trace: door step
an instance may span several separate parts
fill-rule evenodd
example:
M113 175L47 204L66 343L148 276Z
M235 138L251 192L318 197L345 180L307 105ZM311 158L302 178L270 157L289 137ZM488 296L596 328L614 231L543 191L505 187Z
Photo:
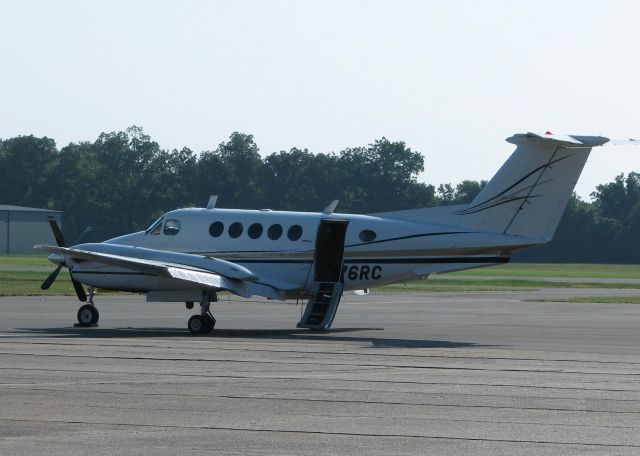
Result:
M315 282L313 292L306 306L304 315L297 325L298 328L307 328L317 330L327 330L330 328L336 313L340 300L342 296L343 284L339 282Z

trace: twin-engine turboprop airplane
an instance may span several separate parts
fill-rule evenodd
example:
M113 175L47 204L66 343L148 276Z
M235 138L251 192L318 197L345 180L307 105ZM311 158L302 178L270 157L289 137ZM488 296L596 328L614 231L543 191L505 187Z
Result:
M79 300L85 302L78 311L78 322L82 327L97 323L99 315L93 299L96 288L145 293L148 301L185 302L189 309L198 301L201 311L188 320L188 329L193 333L208 333L216 325L209 304L217 299L217 292L224 290L243 297L258 295L271 299L310 298L298 327L326 330L331 326L343 291L368 289L386 284L426 277L433 274L508 262L514 252L545 243L551 240L592 147L605 144L609 138L589 136L565 136L527 133L512 136L506 140L517 146L513 154L470 204L362 215L334 213L337 200L320 213L261 210L216 209L213 196L207 208L174 210L165 214L145 230L97 243L78 244L67 248L55 220L51 223L58 246L37 245L36 249L50 252L49 260L59 265L41 287L48 289L63 265L69 269ZM81 284L88 284L88 297Z

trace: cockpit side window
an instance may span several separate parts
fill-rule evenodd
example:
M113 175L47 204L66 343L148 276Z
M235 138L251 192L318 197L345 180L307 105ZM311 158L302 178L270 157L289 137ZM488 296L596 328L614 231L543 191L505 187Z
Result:
M159 235L161 231L162 223L162 217L158 219L149 226L145 231L146 234L155 235Z
M175 219L170 219L165 222L163 232L166 235L175 235L179 233L181 228L181 223L179 220Z

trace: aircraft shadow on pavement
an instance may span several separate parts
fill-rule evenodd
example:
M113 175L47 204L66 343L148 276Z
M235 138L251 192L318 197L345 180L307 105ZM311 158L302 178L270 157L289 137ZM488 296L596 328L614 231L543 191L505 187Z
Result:
M227 339L270 339L339 342L358 342L368 344L377 348L446 348L485 347L487 346L471 342L461 342L441 340L407 339L395 338L373 337L369 335L356 335L364 331L383 331L383 328L337 328L326 331L311 331L307 329L222 329L214 330L210 335L194 336L184 329L170 328L102 328L57 327L55 328L16 328L13 332L5 331L5 333L18 334L22 336L44 334L59 338L137 338L174 338L204 340ZM347 333L356 333L351 336Z

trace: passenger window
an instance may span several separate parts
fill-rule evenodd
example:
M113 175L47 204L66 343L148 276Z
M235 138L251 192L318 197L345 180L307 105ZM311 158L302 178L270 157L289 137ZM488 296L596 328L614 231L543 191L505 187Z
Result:
M282 234L283 230L282 226L278 224L274 224L269 227L268 232L268 237L272 240L276 240L280 238Z
M164 227L163 233L166 235L175 235L179 233L181 229L181 223L179 220L175 219L170 219L165 222Z
M229 226L228 233L231 238L237 238L242 234L243 230L243 225L239 222L234 222Z
M248 229L248 234L251 239L256 239L260 237L262 235L263 231L263 227L262 225L258 223L253 223Z
M288 230L287 234L288 238L292 241L297 241L302 235L302 231L303 233L302 227L299 225L292 225Z
M224 229L224 225L221 221L217 221L213 223L212 223L209 228L209 232L212 237L218 237L223 233Z
M359 237L362 242L371 242L375 240L377 236L375 232L367 229L360 232Z

